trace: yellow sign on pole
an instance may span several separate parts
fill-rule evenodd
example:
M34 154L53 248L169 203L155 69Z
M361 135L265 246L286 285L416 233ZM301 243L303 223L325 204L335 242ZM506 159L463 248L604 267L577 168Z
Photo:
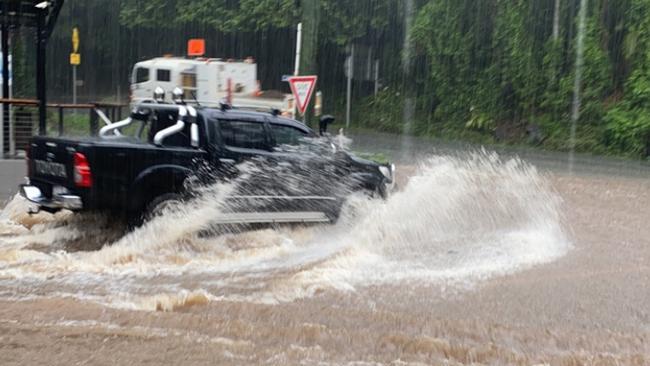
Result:
M76 66L80 65L81 58L79 53L71 53L70 56L70 64L74 66Z
M78 53L80 39L79 41L79 32L77 27L74 27L73 30L72 37L72 41L73 53Z

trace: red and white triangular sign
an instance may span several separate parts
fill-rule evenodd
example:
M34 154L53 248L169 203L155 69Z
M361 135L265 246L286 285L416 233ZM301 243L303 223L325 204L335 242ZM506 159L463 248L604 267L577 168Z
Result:
M292 92L295 98L296 105L300 113L304 115L312 97L316 84L317 80L317 76L295 76L288 79Z

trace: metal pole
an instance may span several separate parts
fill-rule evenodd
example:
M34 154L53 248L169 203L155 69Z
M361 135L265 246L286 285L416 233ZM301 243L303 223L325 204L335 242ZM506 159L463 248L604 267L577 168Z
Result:
M348 74L347 85L347 89L346 120L346 128L349 128L350 124L351 112L351 108L352 86L352 80L354 72L354 43L350 47L350 55L348 59Z
M93 136L97 136L99 128L98 121L98 115L95 111L94 108L90 108L89 111L90 131L90 135Z
M8 22L7 16L8 10L8 2L3 2L3 17L4 15L1 38L2 38L1 45L3 56L2 63L3 61L3 70L2 74L3 84L3 97L8 98L9 69L8 71ZM0 120L0 158L4 158L5 150L5 123L10 123L5 118L5 112L8 108L8 104L3 104L2 106Z
M15 156L16 152L16 134L15 130L16 126L16 120L14 116L15 109L10 103L7 108L8 108L8 114L9 132L10 140L9 149L10 155ZM13 93L13 57L10 53L9 62L9 99L13 99L14 94ZM11 36L9 42L11 45Z
M3 98L7 99L10 97L9 90L9 82L10 78L9 67L9 34L7 25L3 25L2 30L1 43L2 41L2 78L3 82L2 87L2 94ZM8 137L10 149L11 150L13 136L11 132L11 123L9 110L10 106L9 104L3 104L2 111L2 119L3 139L4 141L4 129L5 123L8 127L9 133ZM4 145L3 147L3 155L4 153Z
M295 59L294 76L298 76L299 75L300 67L301 51L302 43L302 23L298 23L297 30L296 52Z
M7 26L4 27L2 34L2 49L3 55L2 59L3 67L3 98L12 98L11 87L11 70L10 47L9 31ZM11 104L5 104L3 107L2 120L5 121L8 127L9 155L14 156L15 154L15 128L12 117L12 108Z
M3 98L8 98L8 81L9 77L8 70L8 46L7 27L3 25L1 39L2 37L2 63L3 67L2 72L2 94ZM5 146L4 142L5 136L4 132L5 128L5 117L8 106L8 104L3 104L0 119L0 158L4 158Z
M58 112L58 118L59 116L58 125L58 135L61 136L64 134L63 115L63 108L61 107L59 107Z
M295 57L294 76L299 76L300 68L301 57L302 41L302 23L298 23L297 29L296 42L296 53ZM296 118L298 114L297 111L297 102L294 97L293 110L291 111L292 115L292 118Z
M375 60L374 79L374 95L377 96L379 89L379 59L377 59Z
M73 64L72 68L73 90L73 99L72 97L73 104L77 104L77 66Z
M39 135L46 135L47 132L46 127L46 77L45 73L46 59L46 46L47 36L45 26L45 15L42 11L38 14L37 39L37 67L36 71L37 87L37 98L39 101Z

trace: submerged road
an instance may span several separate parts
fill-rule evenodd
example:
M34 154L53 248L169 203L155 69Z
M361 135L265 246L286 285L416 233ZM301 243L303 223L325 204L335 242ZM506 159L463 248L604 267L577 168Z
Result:
M579 156L570 175L565 154L504 151L502 160L489 153L468 154L451 146L419 140L403 141L379 135L368 138L356 136L354 149L381 151L400 162L400 192L383 204L354 197L343 221L333 227L287 228L205 237L196 233L204 218L182 208L123 238L110 227L110 218L55 216L28 217L21 214L21 202L13 200L0 216L0 365L46 364L55 365L173 364L196 365L232 364L415 365L429 364L470 365L650 365L650 304L650 168L644 163ZM508 159L515 155L523 156L538 169Z

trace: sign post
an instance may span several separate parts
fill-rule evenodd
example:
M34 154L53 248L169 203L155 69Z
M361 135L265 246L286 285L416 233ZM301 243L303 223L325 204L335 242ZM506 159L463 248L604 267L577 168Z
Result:
M349 128L350 124L351 114L352 85L352 81L354 77L354 62L355 54L354 56L355 48L353 43L350 48L350 55L348 56L346 68L347 76L347 82L346 105L346 128Z
M305 115L308 106L310 102L315 89L316 84L317 80L317 76L295 76L288 79L291 89L295 99L295 103L297 108L301 115Z
M79 32L77 27L74 27L72 34L72 48L73 52L70 55L70 63L72 66L73 90L72 88L73 94L73 104L77 104L77 67L80 63L81 58L78 52L79 48Z

